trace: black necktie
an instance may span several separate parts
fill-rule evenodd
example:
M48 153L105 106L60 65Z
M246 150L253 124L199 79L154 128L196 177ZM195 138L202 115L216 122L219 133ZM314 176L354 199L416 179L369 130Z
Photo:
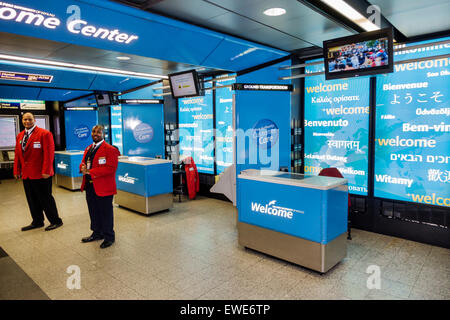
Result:
M92 159L91 159L97 146L94 144L88 151L86 158L86 160L90 160L92 163Z
M25 131L25 135L22 143L22 149L24 152L25 148L25 147L29 138L29 134L28 131Z

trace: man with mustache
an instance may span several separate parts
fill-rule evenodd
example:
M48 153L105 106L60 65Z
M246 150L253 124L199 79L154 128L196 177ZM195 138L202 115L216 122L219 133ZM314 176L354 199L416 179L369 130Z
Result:
M104 141L104 128L100 124L93 127L91 135L94 143L86 148L80 168L80 172L83 173L83 179L81 189L86 191L86 197L91 223L91 229L93 232L89 237L82 238L81 242L85 243L104 239L103 243L99 247L103 249L111 246L115 241L112 197L117 193L115 176L118 164L118 157L120 153L117 149Z

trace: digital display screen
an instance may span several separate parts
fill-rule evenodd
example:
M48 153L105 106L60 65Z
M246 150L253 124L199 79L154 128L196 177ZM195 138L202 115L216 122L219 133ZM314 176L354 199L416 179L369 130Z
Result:
M179 128L180 160L186 157L192 157L196 165L198 172L205 173L214 174L214 146L213 113L213 105L212 90L205 90L205 96L179 99ZM205 87L207 88L212 86L211 82L206 82Z
M191 71L173 74L169 76L169 80L173 98L177 98L195 96L199 96L199 89L198 78L197 74L195 70L191 70Z
M226 88L217 88L215 91L216 113L216 162L217 174L219 174L225 170L229 166L233 164L233 92L230 86ZM236 79L230 79L228 80L216 81L216 87L234 84Z
M111 101L110 97L108 93L105 93L101 94L97 94L95 95L98 107L99 106L111 105Z
M354 36L345 37L326 41L323 43L325 62L325 76L326 80L359 76L371 74L386 73L392 72L393 68L393 57L392 59L393 48L392 29L383 29L375 31L362 33Z
M337 72L346 70L350 70L370 68L387 65L389 63L388 54L388 38L379 38L381 39L372 40L356 43L348 44L341 46L329 48L328 53L328 72Z
M0 149L14 149L16 144L16 137L18 133L18 116L0 116Z
M385 198L439 206L450 207L450 57L400 64L396 64L392 74L377 76L376 96L374 192L375 197ZM395 57L396 62L403 60L449 54L450 50L449 44L409 50L406 46L402 51L397 51ZM442 41L446 39L436 39L428 42ZM425 42L407 44L410 46L424 43Z
M305 77L305 119L304 123L305 149L304 174L309 175L318 175L323 168L336 167L348 181L349 194L367 195L368 177L368 147L370 88L370 81L369 77L355 79L337 80L326 81L323 75ZM311 73L324 71L323 63L306 66L305 73ZM305 63L317 62L323 60L312 60Z

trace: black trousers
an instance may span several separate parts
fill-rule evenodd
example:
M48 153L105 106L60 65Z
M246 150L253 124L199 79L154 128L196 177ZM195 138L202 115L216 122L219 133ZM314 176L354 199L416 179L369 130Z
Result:
M24 179L23 182L25 193L33 221L32 222L33 225L44 225L44 212L50 224L59 224L63 222L59 217L55 201L52 195L52 177L50 177L46 179Z
M103 237L107 241L115 241L114 225L113 208L112 202L113 200L113 195L104 197L96 195L94 188L92 183L88 182L87 181L85 190L86 192L86 199L88 207L91 223L91 229L93 232L92 236L96 236Z

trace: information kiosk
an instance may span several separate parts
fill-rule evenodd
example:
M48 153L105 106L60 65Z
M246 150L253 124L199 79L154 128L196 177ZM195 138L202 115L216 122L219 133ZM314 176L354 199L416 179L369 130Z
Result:
M117 194L115 197L115 203L119 205L136 211L141 213L148 214L168 209L173 206L173 191L172 162L168 160L143 157L137 157L120 156L117 172Z
M68 150L64 151L55 151L55 183L60 186L66 188L70 190L79 190L81 187L83 175L80 172L79 166L82 161L84 152L77 150Z
M323 273L329 270L346 256L346 240L348 208L348 187L346 179L271 171L264 171L249 169L241 172L238 176L238 197L237 201L238 215L238 232L239 244L245 247L260 251Z

